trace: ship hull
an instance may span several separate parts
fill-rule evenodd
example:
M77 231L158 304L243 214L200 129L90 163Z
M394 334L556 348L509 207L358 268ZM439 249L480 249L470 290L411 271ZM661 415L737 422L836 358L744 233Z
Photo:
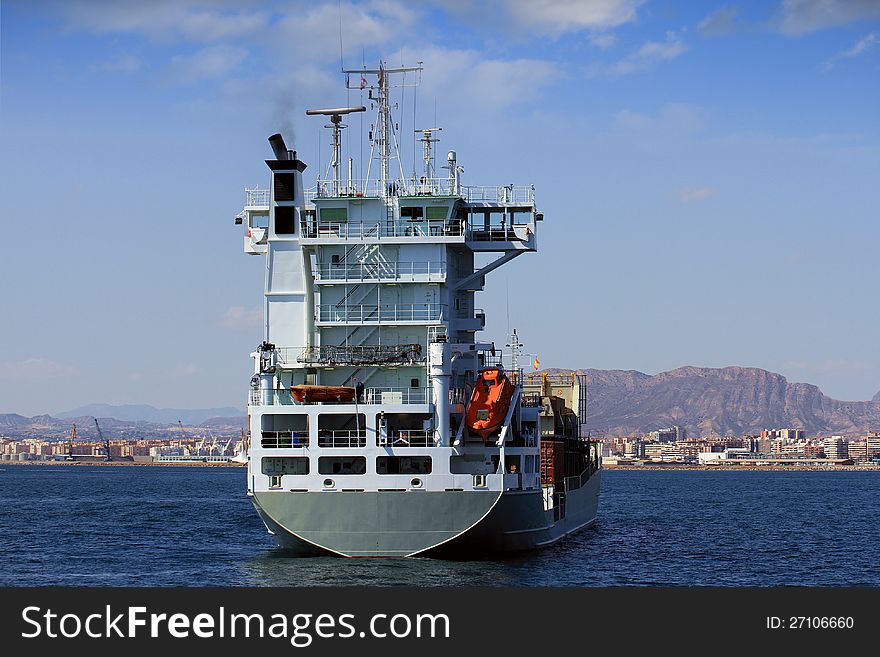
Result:
M581 488L568 492L564 516L552 509L544 511L542 490L505 491L375 492L256 492L253 498L257 510L281 547L295 556L334 555L352 557L389 557L424 556L443 558L480 558L497 554L532 550L551 545L565 536L595 523L598 505L600 472L596 472Z

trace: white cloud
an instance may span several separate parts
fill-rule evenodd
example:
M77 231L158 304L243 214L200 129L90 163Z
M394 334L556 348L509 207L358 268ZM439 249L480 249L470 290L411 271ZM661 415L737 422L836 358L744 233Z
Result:
M616 27L634 20L639 6L643 4L644 0L594 0L587 2L573 2L566 0L507 0L504 4L513 17L525 26L552 34L559 34L587 29L604 29Z
M79 370L70 365L49 359L41 358L30 358L17 361L0 362L0 380L27 382L42 380L47 384L79 376Z
M707 186L702 187L694 187L679 189L678 194L679 198L682 203L690 203L702 201L712 197L717 193L717 189Z
M707 16L701 21L696 26L698 32L704 36L717 36L731 33L737 29L737 17L739 12L736 7L721 7Z
M226 312L222 320L223 325L230 328L251 328L261 326L263 319L263 314L261 309L255 309L249 310L239 306L232 306Z
M615 45L617 41L617 37L612 33L597 33L589 36L589 42L596 47L603 49L607 49Z
M615 114L613 124L615 128L628 132L647 132L667 134L681 134L692 133L700 129L703 124L702 111L697 106L681 103L668 103L662 107L656 115L647 114L624 109Z
M481 53L473 50L449 50L437 47L432 47L416 53L430 74L424 77L419 94L429 98L454 88L457 97L468 99L467 106L469 112L475 115L474 108L478 106L483 109L500 108L533 100L540 95L545 87L557 81L561 74L557 65L541 60L524 58L512 60L488 59Z
M105 62L97 67L102 70L113 73L132 74L137 72L143 68L144 64L139 58L131 54L120 54Z
M846 24L859 20L880 18L880 3L876 0L783 0L780 19L780 28L783 33L794 35L799 35L827 28Z
M248 51L241 47L222 44L205 47L191 55L180 55L172 57L171 64L172 69L179 78L186 81L193 81L203 79L220 78L237 69L248 56Z
M827 71L832 69L839 60L850 58L857 57L876 45L878 41L876 33L873 32L858 40L852 47L839 52L832 57L823 65L823 69Z
M601 69L600 72L610 75L625 75L650 69L658 62L674 60L689 49L683 42L677 32L667 32L665 41L658 41L646 42L638 49L615 63Z
M263 11L248 11L237 8L241 3L216 1L152 0L148 3L141 0L117 0L111 3L98 0L67 0L56 4L58 9L64 16L69 27L99 34L136 34L159 40L182 39L195 42L213 42L250 35L267 26L269 19L268 13Z

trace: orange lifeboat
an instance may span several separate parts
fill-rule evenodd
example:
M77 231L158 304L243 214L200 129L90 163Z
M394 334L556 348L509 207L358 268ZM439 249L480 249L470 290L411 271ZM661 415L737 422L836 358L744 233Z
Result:
M469 428L484 439L500 428L504 421L514 390L514 386L500 368L491 367L483 370L473 392L467 411L465 421Z
M355 399L356 392L355 388L343 386L332 386L310 385L303 384L291 386L291 393L295 401L300 403L307 402L323 402L327 401L350 402Z

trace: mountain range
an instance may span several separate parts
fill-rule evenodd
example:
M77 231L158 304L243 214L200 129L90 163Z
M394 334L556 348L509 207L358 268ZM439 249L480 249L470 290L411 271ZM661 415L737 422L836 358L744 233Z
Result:
M803 428L811 437L837 434L855 436L871 431L880 431L880 391L869 401L839 401L826 396L816 385L789 382L782 375L757 368L740 367L706 368L688 366L652 375L634 371L585 369L577 371L587 378L587 426L614 435L637 435L674 425L684 427L690 437L717 435L741 435L758 433L763 429L786 428Z
M587 376L587 428L603 430L608 435L636 436L673 425L684 427L689 437L756 434L764 429L785 428L804 428L809 436L847 435L853 437L880 430L880 391L869 401L839 401L826 396L816 385L788 382L783 375L756 368L739 367L705 368L688 366L652 375L636 371L585 369L576 371ZM76 421L85 438L94 431L92 417L98 417L108 432L121 437L167 436L180 419L185 425L207 427L221 434L237 435L246 422L242 410L231 407L204 409L159 409L146 405L123 405L93 404L51 416L40 415L29 418L15 413L0 414L0 434L10 436L49 435L68 435L71 421Z
M149 405L126 405L92 404L68 411L56 413L54 417L64 419L88 416L102 418L113 418L120 421L133 422L140 421L158 423L175 423L179 420L186 425L199 425L209 418L243 416L242 410L232 407L226 407L202 409L184 409L164 408L158 409Z

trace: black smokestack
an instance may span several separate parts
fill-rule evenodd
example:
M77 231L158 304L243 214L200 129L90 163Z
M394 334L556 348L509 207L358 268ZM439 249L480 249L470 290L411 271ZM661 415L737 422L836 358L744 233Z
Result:
M286 160L290 159L288 150L286 146L283 137L279 132L269 137L268 140L273 150L277 160Z

